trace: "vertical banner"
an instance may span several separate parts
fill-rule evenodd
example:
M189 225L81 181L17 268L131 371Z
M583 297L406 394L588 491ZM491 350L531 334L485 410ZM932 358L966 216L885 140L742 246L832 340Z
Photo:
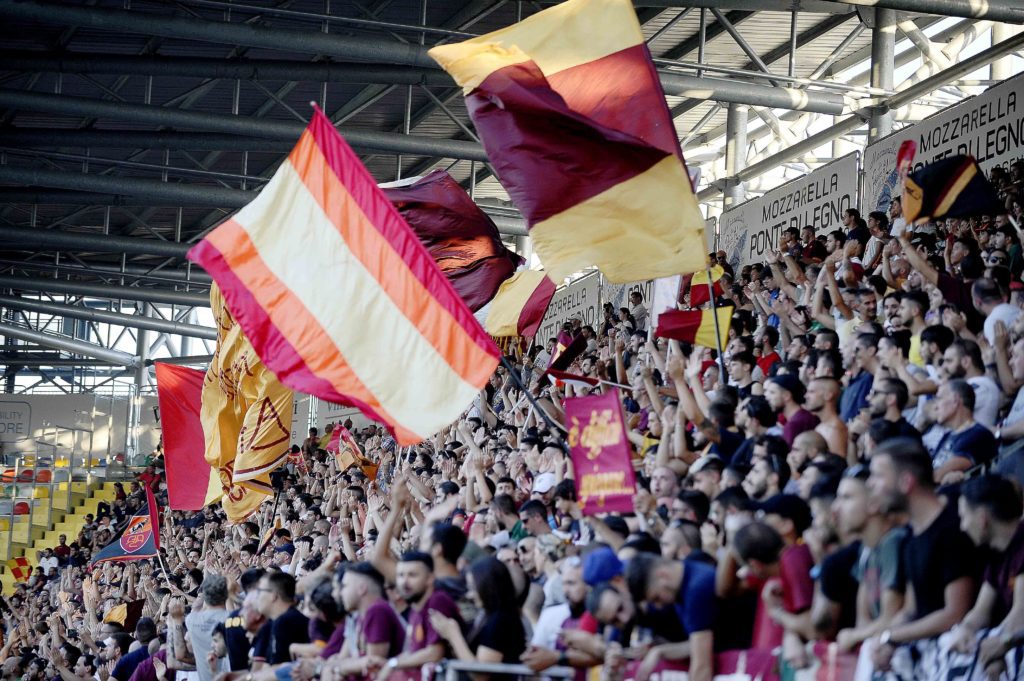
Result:
M975 157L983 171L987 172L997 165L1006 165L1021 156L1021 148L1024 143L1024 76L1018 76L994 86L982 94L963 101L866 147L864 154L864 193L861 209L864 214L876 210L887 210L892 199L900 193L900 178L897 158L901 144L908 140L916 142L916 152L911 171L954 155L969 155Z
M570 398L565 401L566 422L569 429L568 440L576 476L576 490L584 515L612 512L633 512L632 498L636 490L634 473L631 461L631 448L627 439L618 391L613 390L604 394L577 398Z
M778 249L782 232L791 227L802 228L809 225L815 228L817 236L842 227L842 216L846 209L858 206L858 154L854 153L840 158L809 173L769 191L722 214L719 220L719 235L718 250L726 251L728 262L737 270L744 265L764 261L768 252Z
M682 281L682 274L654 280L652 294L649 306L649 329L657 329L658 318L663 312L678 309L679 292Z

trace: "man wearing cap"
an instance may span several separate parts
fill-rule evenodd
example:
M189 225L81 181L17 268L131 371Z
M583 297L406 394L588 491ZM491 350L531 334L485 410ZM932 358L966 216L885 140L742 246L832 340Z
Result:
M214 628L225 621L228 615L226 608L228 589L226 578L220 575L210 574L204 578L199 590L199 595L203 602L203 609L193 610L185 620L195 658L197 672L201 681L210 681L223 669L210 669L208 655L212 647L212 637Z
M805 389L798 377L792 374L781 374L767 380L765 390L765 396L772 408L782 416L785 420L783 428L783 438L790 447L796 436L802 432L815 429L819 422L818 418L802 407Z

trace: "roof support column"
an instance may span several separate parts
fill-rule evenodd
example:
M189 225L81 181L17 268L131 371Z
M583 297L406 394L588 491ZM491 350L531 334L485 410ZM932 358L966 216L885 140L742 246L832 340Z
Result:
M729 104L727 112L726 131L726 174L728 178L734 178L745 166L747 147L747 131L749 106L740 104ZM745 193L743 183L735 180L726 180L726 185L724 189L723 210L729 210L735 207L745 199Z
M992 62L990 69L990 78L993 80L1004 80L1009 78L1014 75L1012 68L1012 56L1007 56ZM992 24L991 35L991 44L995 45L1008 39L1022 30L1021 26L1006 24L997 22Z
M894 85L896 14L894 10L874 7L874 25L872 29L871 58L871 86L893 91ZM892 133L893 115L888 107L880 104L872 110L869 129L869 142L873 142Z
M145 363L148 357L149 352L148 331L142 328L136 328L136 355L138 358L138 363L135 368L134 377L134 382L136 389L136 395L141 395L142 390L147 384L148 370ZM150 307L148 303L144 303L141 307L141 317L150 317Z

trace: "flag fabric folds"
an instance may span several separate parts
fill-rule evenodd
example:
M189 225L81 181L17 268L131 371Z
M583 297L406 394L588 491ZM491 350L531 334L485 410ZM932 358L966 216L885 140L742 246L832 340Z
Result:
M690 286L689 290L690 296L689 302L691 307L697 307L711 301L711 297L708 284L710 280L716 300L724 292L720 281L725 272L723 268L719 266L714 266L710 270L704 269L693 274L690 280Z
M959 155L940 160L925 166L907 176L902 200L904 218L908 224L926 222L943 217L961 217L1002 211L1004 209L995 189L984 175L974 157Z
M496 337L514 336L525 337L533 337L537 331L555 291L555 285L543 271L529 270L521 270L502 283L490 305L485 324L487 332Z
M715 349L719 348L715 332L715 314L718 319L718 340L723 348L728 344L728 333L734 308L730 305L709 310L665 311L659 317L656 336L673 339Z
M494 221L479 208L466 191L445 171L438 169L424 176L382 185L382 190L416 234L452 285L471 310L477 311L495 296L502 282L510 277L524 260L504 246Z
M146 501L109 544L94 555L90 565L111 561L129 561L155 557L159 555L159 510L150 487L145 485Z
M158 362L155 365L167 480L168 504L172 510L198 510L218 500L222 493L219 476L205 459L205 437L200 413L205 372L187 367Z
M578 357L582 355L587 346L587 339L581 334L576 336L564 346L562 345L563 339L561 332L558 338L558 345L556 348L556 353L549 365L545 373L549 373L552 371L566 371Z
M223 494L222 503L229 520L234 523L241 522L254 513L262 502L274 493L269 474L286 461L291 439L291 415L293 407L293 392L281 384L261 360L228 309L218 286L214 284L210 291L211 306L218 331L217 346L204 380L201 414L205 439L205 459L217 472Z
M460 43L437 46L428 52L463 88L468 110L498 177L527 220L535 248L553 281L559 281L582 268L595 265L615 284L696 271L704 265L704 223L695 198L660 82L630 0L568 0L504 29Z
M386 425L401 446L417 443L454 421L484 386L497 365L499 352L432 258L319 108L315 108L313 118L290 155L255 199L193 247L188 257L203 266L221 287L227 305L264 364L288 387L333 403L357 407L369 418Z

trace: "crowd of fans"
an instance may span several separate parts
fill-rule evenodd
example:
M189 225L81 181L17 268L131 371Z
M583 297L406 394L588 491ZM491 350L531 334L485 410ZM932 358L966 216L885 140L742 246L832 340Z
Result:
M608 382L590 390L555 384L542 374L558 344L555 338L510 361L517 376L500 367L464 418L426 443L403 449L379 426L352 430L373 467L340 468L314 428L275 479L280 494L247 523L230 526L217 506L198 513L162 512L162 559L89 565L90 558L145 501L144 484L167 503L160 459L95 515L75 539L42 552L32 578L3 597L2 679L151 681L235 679L250 681L424 678L443 660L574 668L581 681L592 668L604 679L647 678L665 663L686 669L694 681L725 673L726 650L767 656L772 665L760 678L790 677L824 663L821 651L850 660L848 678L938 679L950 655L967 656L973 666L957 678L1020 678L1024 638L1024 534L1020 483L1024 474L1024 329L1021 237L1007 216L1021 217L1020 203L1007 192L1007 213L910 227L902 219L898 199L889 213L847 211L844 228L825 235L791 228L767 262L739 269L712 253L725 272L719 305L735 306L724 353L652 337L646 303L635 293L626 309L607 309L599 329L574 320L565 329L588 343L571 371ZM614 389L609 383L631 386L620 392L638 481L633 513L582 516L562 422L564 398ZM998 186L1012 189L1023 172L1018 163Z

